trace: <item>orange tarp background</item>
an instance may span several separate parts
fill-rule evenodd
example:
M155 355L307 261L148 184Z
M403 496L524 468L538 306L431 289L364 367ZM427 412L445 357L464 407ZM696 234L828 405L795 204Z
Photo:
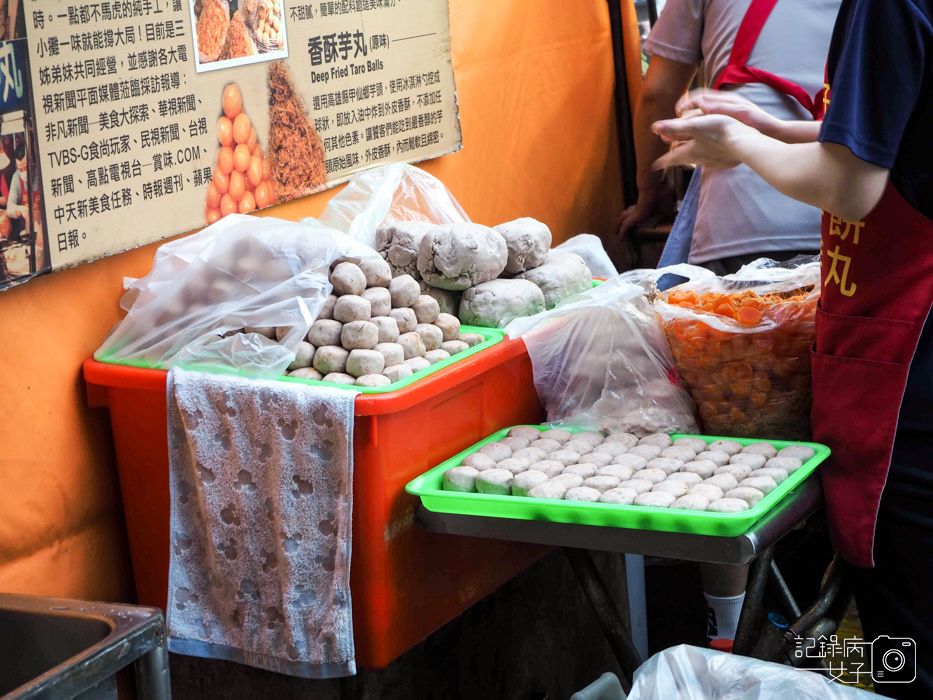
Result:
M109 600L131 600L132 584L107 414L87 407L80 367L120 317L118 305L123 276L141 277L149 270L156 245L152 245L42 278L0 294L0 484L0 591ZM521 216L533 216L551 226L556 243L582 231L608 236L622 204L613 105L614 77L606 0L450 0L452 47L464 146L459 152L421 165L444 181L474 221L492 225ZM263 214L292 219L320 214L333 191L268 209ZM628 24L629 56L638 57L633 8L622 0ZM637 67L628 74L640 80Z

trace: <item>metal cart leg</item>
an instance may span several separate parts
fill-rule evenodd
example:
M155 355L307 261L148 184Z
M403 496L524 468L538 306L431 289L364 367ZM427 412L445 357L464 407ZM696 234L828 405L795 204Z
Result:
M763 610L762 605L774 554L774 547L772 546L763 551L750 565L745 599L737 627L732 653L748 655L754 643L760 629Z
M170 700L171 692L168 651L162 634L163 640L161 644L137 660L134 665L136 684L136 697L140 700Z
M642 660L632 641L630 634L595 565L589 552L585 550L570 548L562 548L582 588L595 612L604 634L624 673L623 685L626 692L630 691L633 674Z

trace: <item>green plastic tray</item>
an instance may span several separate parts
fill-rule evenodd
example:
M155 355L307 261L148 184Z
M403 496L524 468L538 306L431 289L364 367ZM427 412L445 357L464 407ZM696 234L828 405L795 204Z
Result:
M817 454L750 510L732 514L598 503L552 500L447 491L442 489L442 476L445 471L460 464L466 456L477 451L485 444L503 439L511 428L504 428L411 481L406 487L406 492L420 497L424 507L430 511L455 514L544 521L721 536L740 536L813 472L830 454L829 448L820 444L804 442L676 434L671 437L697 437L709 443L721 439L728 439L746 445L758 442L769 442L778 449L797 444L808 446ZM530 426L542 431L549 430L548 426ZM566 428L570 432L580 432L585 429Z
M291 377L279 377L278 381L333 387L348 390L354 390L363 394L381 394L402 389L425 377L442 370L466 358L502 342L504 335L501 330L495 329L462 325L461 333L477 333L484 337L485 341L469 349L402 379L390 385L382 387L363 387ZM138 362L119 360L108 358L100 358L99 362L152 369L164 369L160 366ZM206 368L198 368L204 371L214 371L218 373L238 373L219 367L210 369Z

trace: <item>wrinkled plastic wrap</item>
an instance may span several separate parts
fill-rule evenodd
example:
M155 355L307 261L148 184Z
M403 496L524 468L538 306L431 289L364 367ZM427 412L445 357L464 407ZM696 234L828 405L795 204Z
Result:
M674 361L698 406L705 433L711 435L809 441L812 394L810 348L815 336L815 314L820 291L819 262L808 262L795 267L785 267L764 258L747 265L732 276L687 282L662 294L654 304L664 328Z
M608 279L619 274L607 253L600 238L592 234L583 233L572 237L552 249L556 251L578 254L586 263L592 274L595 278Z
M422 221L439 224L469 222L469 217L442 182L426 172L414 166L399 163L361 172L353 176L343 190L332 198L317 221L321 224L341 231L370 247L375 248L375 233L378 226L405 221Z
M194 235L164 244L157 250L151 272L139 280L125 280L126 293L120 302L127 315L114 328L94 356L98 360L146 367L227 370L246 376L273 378L280 376L295 357L295 353L332 289L328 280L330 264L341 257L376 257L376 253L334 229L309 226L268 217L231 215ZM235 333L246 327L277 327L292 327L279 343L256 333Z
M865 691L833 682L819 674L737 655L681 644L663 651L651 657L636 671L632 688L627 700L868 700L877 697Z
M619 275L588 291L566 299L553 310L513 320L505 329L507 336L524 339L533 366L534 384L551 423L646 435L655 432L698 432L694 403L680 383L664 335L650 301L657 271L637 270ZM679 265L684 275L713 275L707 271Z

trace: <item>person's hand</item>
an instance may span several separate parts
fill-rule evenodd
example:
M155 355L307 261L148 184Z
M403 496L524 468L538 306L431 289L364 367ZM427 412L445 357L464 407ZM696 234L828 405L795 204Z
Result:
M738 147L744 137L758 132L733 118L719 115L703 115L656 122L652 125L652 130L666 142L673 144L672 150L653 163L654 169L658 170L677 165L699 165L712 170L723 170L735 167L742 162L738 154Z
M739 96L732 92L700 88L690 92L679 100L675 108L678 116L682 116L694 112L702 114L715 114L731 117L763 133L767 134L779 126L780 121L753 103Z
M640 189L636 204L628 207L622 213L616 223L616 232L619 237L623 236L630 230L661 214L667 209L673 210L675 202L674 194L670 189L665 180L661 180L656 187L649 189Z

